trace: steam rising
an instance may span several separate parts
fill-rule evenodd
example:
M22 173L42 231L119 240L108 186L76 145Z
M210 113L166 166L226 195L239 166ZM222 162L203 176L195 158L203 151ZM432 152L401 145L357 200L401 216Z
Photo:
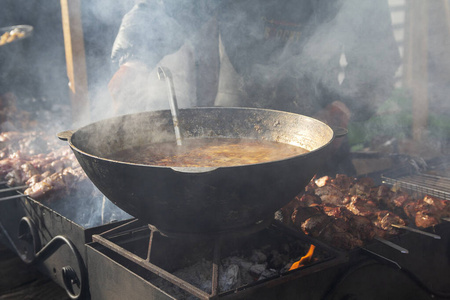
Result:
M235 1L148 1L152 7L162 5L163 9L152 10L150 23L146 15L127 32L140 43L125 45L116 40L124 16L135 5L133 0L115 2L99 0L82 3L82 17L87 60L91 117L81 122L85 124L119 114L169 108L165 83L158 80L155 68L161 64L172 70L180 108L224 104L217 94L218 85L224 92L231 90L237 94L237 100L228 102L234 105L265 107L312 115L322 106L336 100L346 102L353 114L353 122L364 121L378 114L412 110L407 87L391 92L401 67L400 54L404 55L406 45L402 34L398 35L399 25L395 26L397 42L393 37L391 20L383 17L390 3L393 12L401 11L407 0L375 1L341 0L325 6L326 1L313 1L307 10L290 11L293 15L309 12L314 15L301 28L301 43L286 43L285 47L273 49L277 54L269 60L263 60L253 53L246 53L242 47L250 41L261 39L264 32L258 25L249 26L248 15L240 11L231 11L226 17L233 16L232 25L215 27L225 17L218 14L226 3L235 3ZM66 74L59 1L49 0L43 2L5 1L0 12L0 27L21 24L33 25L35 29L32 37L8 48L0 48L1 79L0 94L10 90L17 94L19 106L30 108L50 134L72 128L68 81ZM449 27L434 20L444 20L441 9L433 9L429 16L429 85L431 115L448 115L448 78L450 71L448 55ZM128 97L119 110L114 110L113 101L106 85L117 70L120 59L110 60L113 46L124 46L122 50L137 53L135 58L144 62L138 69L147 75L131 82L123 91ZM219 60L223 68L231 66L219 56L219 48L238 61L256 60L248 69L242 70L243 64L235 65L232 78L225 83L219 79ZM261 4L269 1L251 1L241 7L253 8L255 14L264 14L267 9ZM235 39L236 44L230 44L227 28L245 34L248 39ZM396 132L399 127L410 131L410 125L403 127L403 120L394 115L391 130ZM161 40L167 53L158 52L151 57L144 55L150 53ZM364 123L366 137L375 133L381 128ZM445 138L442 144L448 143L447 131L450 127L447 121L439 138ZM254 88L252 93L242 85L245 80L251 80ZM203 42L219 42L215 29L220 32L220 44L203 46ZM195 73L202 70L197 63L206 68L209 73ZM271 97L278 100L274 103L265 100ZM216 49L218 53L212 54L206 49ZM344 56L347 66L340 65ZM386 54L385 48L395 49ZM242 71L243 76L233 76ZM136 47L145 47L136 51Z

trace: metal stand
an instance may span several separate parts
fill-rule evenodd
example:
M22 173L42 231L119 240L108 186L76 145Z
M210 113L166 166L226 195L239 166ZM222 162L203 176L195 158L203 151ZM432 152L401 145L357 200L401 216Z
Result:
M212 282L211 295L193 285L177 277L163 269L155 265L151 261L151 249L154 242L154 236L157 231L153 226L146 225L140 226L137 219L127 223L98 235L93 235L92 240L104 246L131 261L173 284L183 290L200 299L213 299L219 294L219 282L218 284L220 259L221 251L220 252L222 238L216 238L214 241L214 255L212 267ZM145 259L131 252L110 240L116 237L127 237L133 240L133 235L136 235L144 230L150 230L149 242L148 245L147 256Z

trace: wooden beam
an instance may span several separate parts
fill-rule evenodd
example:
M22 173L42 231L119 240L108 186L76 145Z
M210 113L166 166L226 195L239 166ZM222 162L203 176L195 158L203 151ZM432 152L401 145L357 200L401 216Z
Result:
M88 90L85 54L83 32L81 18L81 9L80 0L60 0L62 17L62 23L64 39L67 73L69 81L70 94L72 110L72 125L79 126L83 122L89 121L90 117L89 111L89 105Z
M407 40L405 52L406 58L405 73L406 85L411 92L412 96L413 123L412 134L414 140L420 142L427 127L428 123L429 104L428 93L428 5L428 1L418 0L410 0L408 3L407 34L406 36Z

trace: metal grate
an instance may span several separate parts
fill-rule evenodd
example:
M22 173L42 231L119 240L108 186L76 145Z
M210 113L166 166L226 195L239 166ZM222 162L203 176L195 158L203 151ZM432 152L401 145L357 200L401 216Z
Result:
M382 182L389 185L395 186L425 195L434 196L446 200L450 200L450 177L448 176L450 169L450 165L446 163L436 162L436 164L428 165L427 169L420 171L411 166L403 167L385 174L381 175Z

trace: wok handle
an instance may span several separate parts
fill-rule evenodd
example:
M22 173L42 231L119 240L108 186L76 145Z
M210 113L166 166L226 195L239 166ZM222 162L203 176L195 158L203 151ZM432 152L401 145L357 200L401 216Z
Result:
M64 131L57 134L57 136L60 140L64 141L68 141L74 133L74 131L72 130L66 130L68 131Z
M348 130L346 128L340 127L334 127L333 129L332 127L334 134L335 138L338 138L346 136L348 134Z

